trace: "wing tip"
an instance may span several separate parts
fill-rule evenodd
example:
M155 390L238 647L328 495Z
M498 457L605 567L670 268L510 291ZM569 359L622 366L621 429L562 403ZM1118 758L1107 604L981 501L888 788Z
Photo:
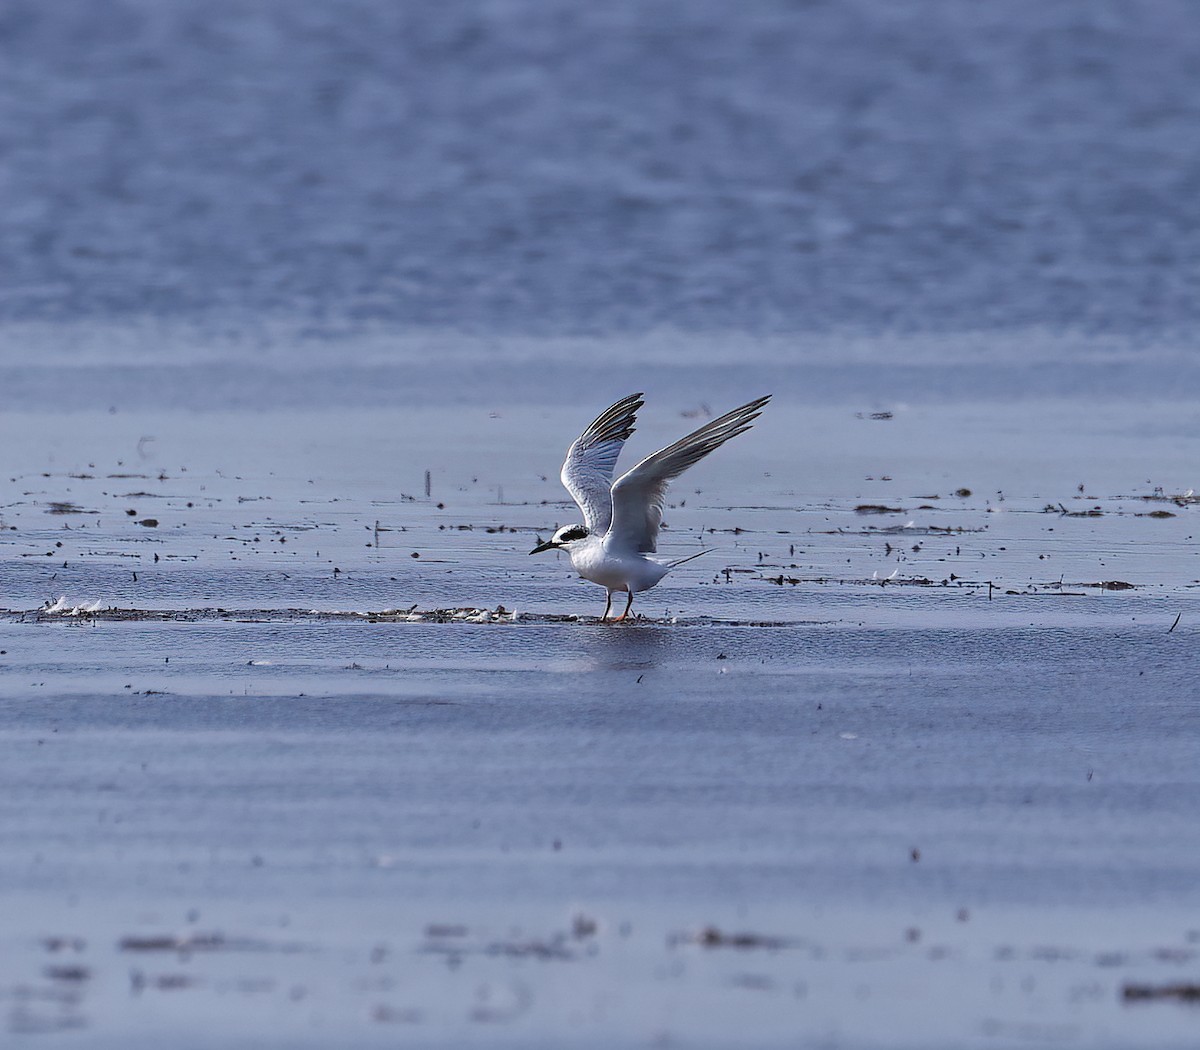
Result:
M727 440L736 434L730 433L723 433L728 429L740 433L758 419L774 395L767 394L730 411L714 420L701 429L724 434L721 440Z
M742 418L746 424L748 424L759 418L765 408L773 398L773 394L767 394L744 405L739 409L733 411Z
M625 441L635 430L636 414L644 404L644 394L638 392L627 396L611 404L592 421L572 446L572 449L581 442L586 443L612 441Z

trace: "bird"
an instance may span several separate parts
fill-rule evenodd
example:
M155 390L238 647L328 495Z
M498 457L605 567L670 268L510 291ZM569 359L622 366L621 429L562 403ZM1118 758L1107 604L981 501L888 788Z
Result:
M624 612L609 623L621 622L628 618L635 593L655 587L673 568L708 551L671 562L655 558L668 485L675 478L730 439L748 430L772 397L767 395L734 409L650 455L613 482L613 474L624 443L635 430L636 414L644 405L644 393L636 393L620 399L599 415L570 446L559 477L583 514L584 523L559 527L548 541L538 543L529 555L554 549L565 550L579 576L606 588L608 596L601 622L608 621L615 593L627 593Z

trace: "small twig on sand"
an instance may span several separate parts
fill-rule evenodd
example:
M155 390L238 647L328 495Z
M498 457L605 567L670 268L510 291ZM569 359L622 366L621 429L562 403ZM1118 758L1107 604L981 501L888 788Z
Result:
M1179 623L1183 614L1180 612L1177 616L1173 624L1169 629L1167 633L1172 633Z

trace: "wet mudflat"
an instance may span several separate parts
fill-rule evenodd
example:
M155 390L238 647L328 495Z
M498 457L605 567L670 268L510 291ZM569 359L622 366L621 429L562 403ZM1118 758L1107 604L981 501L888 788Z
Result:
M635 603L639 621L601 627L602 595L554 558L527 558L537 536L574 517L554 476L578 409L414 410L398 428L387 412L93 416L50 433L18 415L6 425L0 708L4 902L0 996L7 1039L16 1045L67 1046L659 1045L1191 1046L1200 1023L1188 992L1200 974L1200 787L1195 676L1200 587L1188 414L1171 405L1078 410L1063 405L843 408L784 405L675 490L663 552L715 548ZM684 406L648 416L630 451L653 447L682 427Z

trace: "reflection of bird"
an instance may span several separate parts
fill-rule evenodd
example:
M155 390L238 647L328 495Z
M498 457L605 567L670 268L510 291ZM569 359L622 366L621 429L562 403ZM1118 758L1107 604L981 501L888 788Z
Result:
M535 547L530 554L557 548L566 550L580 576L607 588L608 598L602 620L608 619L614 592L628 593L625 610L615 623L627 618L635 592L647 590L659 583L671 568L691 558L666 563L648 556L654 554L669 482L728 440L749 429L771 397L761 397L714 420L647 458L612 483L615 464L625 441L633 433L636 414L643 404L642 394L633 394L619 401L599 415L569 448L560 478L584 514L585 524L565 526L557 530L551 539Z

